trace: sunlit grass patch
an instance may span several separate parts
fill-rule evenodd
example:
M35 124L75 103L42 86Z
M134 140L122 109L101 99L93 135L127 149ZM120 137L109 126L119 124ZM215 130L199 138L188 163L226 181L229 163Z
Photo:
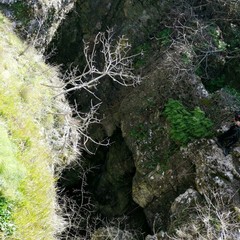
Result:
M0 222L0 235L6 235L3 239L36 240L44 239L49 240L53 239L57 230L55 226L61 227L61 219L56 214L56 201L55 180L53 170L53 166L59 158L54 156L50 142L47 130L54 128L56 119L55 115L57 112L54 96L56 92L45 85L51 85L53 81L57 80L57 73L55 69L44 64L40 56L31 48L29 48L18 39L13 31L9 22L0 15L0 122L0 201L0 217L5 223L4 218L1 218L1 202L3 211L9 224L13 228L3 229ZM6 214L9 209L9 215Z
M9 139L7 132L2 122L0 120L0 133L1 131L0 138L0 191L1 195L11 200L14 200L18 198L18 187L21 180L24 176L25 174L25 170L23 166L19 162L16 158L16 154L13 152L17 150L14 145L13 145Z
M13 218L14 204L20 200L21 196L20 192L18 190L20 183L20 181L24 178L25 174L25 170L23 166L17 161L14 151L17 150L11 142L8 136L7 131L2 122L0 120L0 133L1 131L0 138L0 231L4 232L5 235L11 235L15 230L15 225L13 222Z

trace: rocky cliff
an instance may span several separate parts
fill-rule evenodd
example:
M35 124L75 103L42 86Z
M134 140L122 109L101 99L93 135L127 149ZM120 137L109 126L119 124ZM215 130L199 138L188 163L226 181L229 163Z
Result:
M236 38L239 27L237 22L239 5L231 1L223 4L219 1L181 1L177 2L169 1L112 1L77 1L75 11L71 12L58 31L58 38L52 43L58 48L58 54L51 59L60 63L84 66L82 39L89 42L98 31L104 31L109 27L114 27L116 35L125 34L133 45L133 53L143 50L144 55L136 59L134 67L143 77L141 85L132 89L122 89L106 80L95 92L103 101L100 111L104 118L99 127L93 127L92 136L98 140L119 135L122 139L111 146L101 163L105 167L99 172L100 180L93 183L99 197L100 209L108 208L114 198L121 207L125 200L117 200L120 191L130 191L119 186L117 178L122 176L114 173L127 172L132 168L130 163L133 159L135 169L132 184L131 197L143 210L149 226L154 235L149 235L146 239L194 239L239 238L237 231L238 224L237 217L239 197L238 193L239 179L238 161L235 155L237 149L226 158L211 137L215 136L225 127L230 124L233 112L239 108L239 99L237 93L237 79L230 73L238 70L235 60L239 57L233 52L238 50ZM188 112L195 111L189 125L191 129L191 121L198 121L197 106L210 120L213 126L209 132L208 139L195 140L194 137L189 137L190 144L175 141L172 136L172 127L164 112L170 98L182 103ZM78 92L75 97L81 106L86 104L93 96ZM123 207L112 209L110 215L128 214ZM229 224L224 231L221 217L228 212L235 216L223 219ZM124 168L128 165L122 164L125 160L123 150L127 155L130 150L129 169ZM94 237L108 235L101 229ZM204 223L208 209L211 213L209 221ZM192 135L200 137L192 129ZM235 226L231 229L230 222L234 222ZM179 130L183 123L179 119ZM126 150L121 148L122 144L127 146ZM120 148L121 154L117 153L116 148ZM193 225L189 226L185 224L192 221ZM107 197L110 191L112 199ZM192 214L190 209L194 209Z
M63 65L64 70L78 67L77 74L84 70L85 65L83 40L91 43L98 32L113 28L116 39L122 34L126 35L132 46L132 54L144 53L135 58L132 66L142 78L141 85L124 89L107 78L95 89L90 89L91 93L81 90L70 92L67 97L71 103L76 105L80 113L85 112L94 103L102 102L98 113L103 119L100 124L94 124L89 130L90 138L100 142L108 137L111 144L106 147L90 143L88 147L96 153L92 156L82 153L86 160L81 166L77 166L63 173L61 183L72 195L77 204L83 204L83 180L85 176L79 175L83 166L94 167L87 176L88 189L93 195L88 199L95 206L94 210L101 214L101 221L93 226L95 214L89 216L91 206L88 211L89 222L80 222L80 216L86 214L85 209L79 208L77 217L79 229L74 226L73 238L86 236L86 228L91 226L91 232L87 236L92 239L239 239L239 150L237 145L227 157L215 143L215 137L230 125L233 112L240 107L238 72L240 26L238 21L240 4L235 1L163 1L117 0L82 1L78 0L58 29L55 36L46 48L45 54L49 56L53 49L55 53L48 61ZM96 66L102 66L101 54L96 54ZM128 220L115 220L126 214ZM64 7L57 10L61 12L65 12ZM51 16L45 11L46 16ZM105 216L109 221L104 221Z

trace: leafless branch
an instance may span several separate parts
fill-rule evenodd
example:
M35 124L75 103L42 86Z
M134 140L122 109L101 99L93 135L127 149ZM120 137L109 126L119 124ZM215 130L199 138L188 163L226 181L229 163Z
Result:
M127 38L123 36L120 37L117 42L114 42L113 37L113 30L111 29L105 33L99 32L96 36L93 42L93 46L91 48L89 43L85 43L84 54L86 62L86 66L83 71L80 75L70 76L67 78L71 77L66 83L66 85L72 86L67 89L65 89L56 96L56 97L62 94L66 94L70 92L82 89L86 89L90 91L89 89L96 88L99 83L107 77L109 77L115 82L123 86L135 86L141 82L141 77L133 73L133 68L132 66L134 57L135 57L141 53L134 55L129 55L131 48ZM101 65L97 60L97 55L101 60Z
M56 100L69 93L78 90L85 90L91 94L101 102L95 105L90 101L89 112L79 112L76 100L71 110L73 112L67 114L72 116L76 115L74 123L69 121L69 126L73 126L77 129L79 137L75 140L77 141L75 145L81 150L84 150L91 154L95 153L88 148L88 141L92 142L98 145L102 145L106 146L109 144L109 140L105 140L98 142L91 137L88 132L90 125L100 123L100 121L97 117L97 113L102 101L94 92L100 82L107 78L109 78L115 82L123 86L135 86L141 82L141 77L134 74L134 70L132 65L134 57L140 54L130 55L131 46L126 37L122 36L116 41L113 38L113 30L111 29L104 33L98 33L95 38L92 45L89 43L85 43L84 52L86 62L87 63L81 74L77 67L74 68L70 71L65 73L63 77L65 81L60 85L47 86L61 92L55 95ZM66 131L67 137L69 134L70 128Z
M88 148L87 144L89 140L97 145L108 146L109 144L109 140L107 139L100 142L97 141L92 138L88 132L89 126L93 124L97 124L100 123L101 120L96 117L97 113L98 110L101 104L101 103L94 105L92 101L91 102L91 106L89 111L85 113L81 112L77 110L77 104L75 101L75 106L73 109L73 110L76 115L79 122L78 125L78 131L82 139L81 140L80 149L87 151L90 154L95 154Z

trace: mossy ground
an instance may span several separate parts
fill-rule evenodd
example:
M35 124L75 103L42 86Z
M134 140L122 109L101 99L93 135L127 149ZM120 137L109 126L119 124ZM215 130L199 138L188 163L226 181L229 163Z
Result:
M0 196L14 204L9 222L14 225L15 230L10 234L2 229L2 236L6 239L32 240L41 239L52 240L56 231L56 227L59 223L56 214L56 199L55 180L53 170L54 160L52 150L46 138L46 129L53 128L54 122L54 118L52 114L56 112L54 108L54 91L45 85L50 84L53 79L56 79L56 71L45 64L32 48L29 48L18 39L13 31L10 23L0 14L0 121L0 129L1 133L0 140Z

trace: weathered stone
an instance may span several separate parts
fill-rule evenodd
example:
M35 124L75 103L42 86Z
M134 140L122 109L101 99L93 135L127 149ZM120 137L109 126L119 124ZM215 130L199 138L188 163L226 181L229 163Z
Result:
M171 212L174 216L175 215L179 212L181 212L181 211L184 207L185 209L195 205L195 203L198 199L199 197L199 193L195 190L190 188L186 190L186 192L178 196L174 201L171 206Z
M140 205L140 206L144 208L145 207L153 200L154 196L152 193L152 190L149 185L145 180L145 179L140 176L142 175L136 174L133 180L133 185L132 190L133 200Z
M214 123L214 130L219 130L223 125L227 125L233 110L239 106L237 99L223 89L211 95L205 88L200 77L195 74L195 65L196 53L193 46L189 46L188 42L192 35L180 37L181 30L171 36L174 43L163 52L161 40L158 35L174 18L181 23L182 17L188 19L192 24L188 29L193 29L196 22L202 26L202 17L196 21L192 19L192 8L188 8L181 2L170 1L105 0L77 1L74 10L58 31L57 48L62 50L56 59L62 63L84 66L83 55L82 51L83 47L82 40L92 41L97 32L104 31L109 27L117 26L116 35L126 34L133 46L135 52L142 48L147 59L145 65L140 68L143 72L144 78L140 86L126 90L122 90L107 78L96 91L97 95L104 101L99 112L104 116L100 131L94 126L92 130L94 138L101 140L107 136L112 138L116 129L121 128L122 139L126 144L127 148L121 148L122 144L118 142L119 148L111 146L106 159L106 165L97 184L96 191L102 201L101 207L105 208L106 202L110 202L111 207L106 210L109 214L114 208L113 202L117 201L120 207L116 212L123 213L126 206L126 199L122 198L123 193L116 190L119 180L131 165L127 163L124 152L130 149L136 170L132 186L132 196L135 202L143 207L150 227L161 229L173 228L182 224L175 224L181 214L181 207L194 205L195 198L213 189L220 189L229 197L239 189L239 154L236 148L231 155L225 157L222 152L213 141L205 140L193 142L181 149L174 144L170 136L170 127L163 114L164 107L169 98L177 99L191 109L198 106L205 111L207 115ZM75 96L80 107L85 108L92 96L78 91ZM206 10L200 10L193 13L200 16ZM235 194L235 202L239 203L239 195ZM176 28L176 22L173 22L172 29ZM193 6L198 1L193 1ZM174 213L178 216L173 218ZM172 15L168 16L171 11Z
M186 158L191 159L195 166L196 170L196 178L195 180L197 189L201 193L207 192L211 189L217 189L221 188L225 193L228 197L233 196L237 189L234 188L233 182L240 180L240 175L236 170L234 165L233 160L231 155L225 156L224 155L221 149L217 146L213 140L203 140L201 141L197 141L188 145L188 147L184 150L184 154Z

